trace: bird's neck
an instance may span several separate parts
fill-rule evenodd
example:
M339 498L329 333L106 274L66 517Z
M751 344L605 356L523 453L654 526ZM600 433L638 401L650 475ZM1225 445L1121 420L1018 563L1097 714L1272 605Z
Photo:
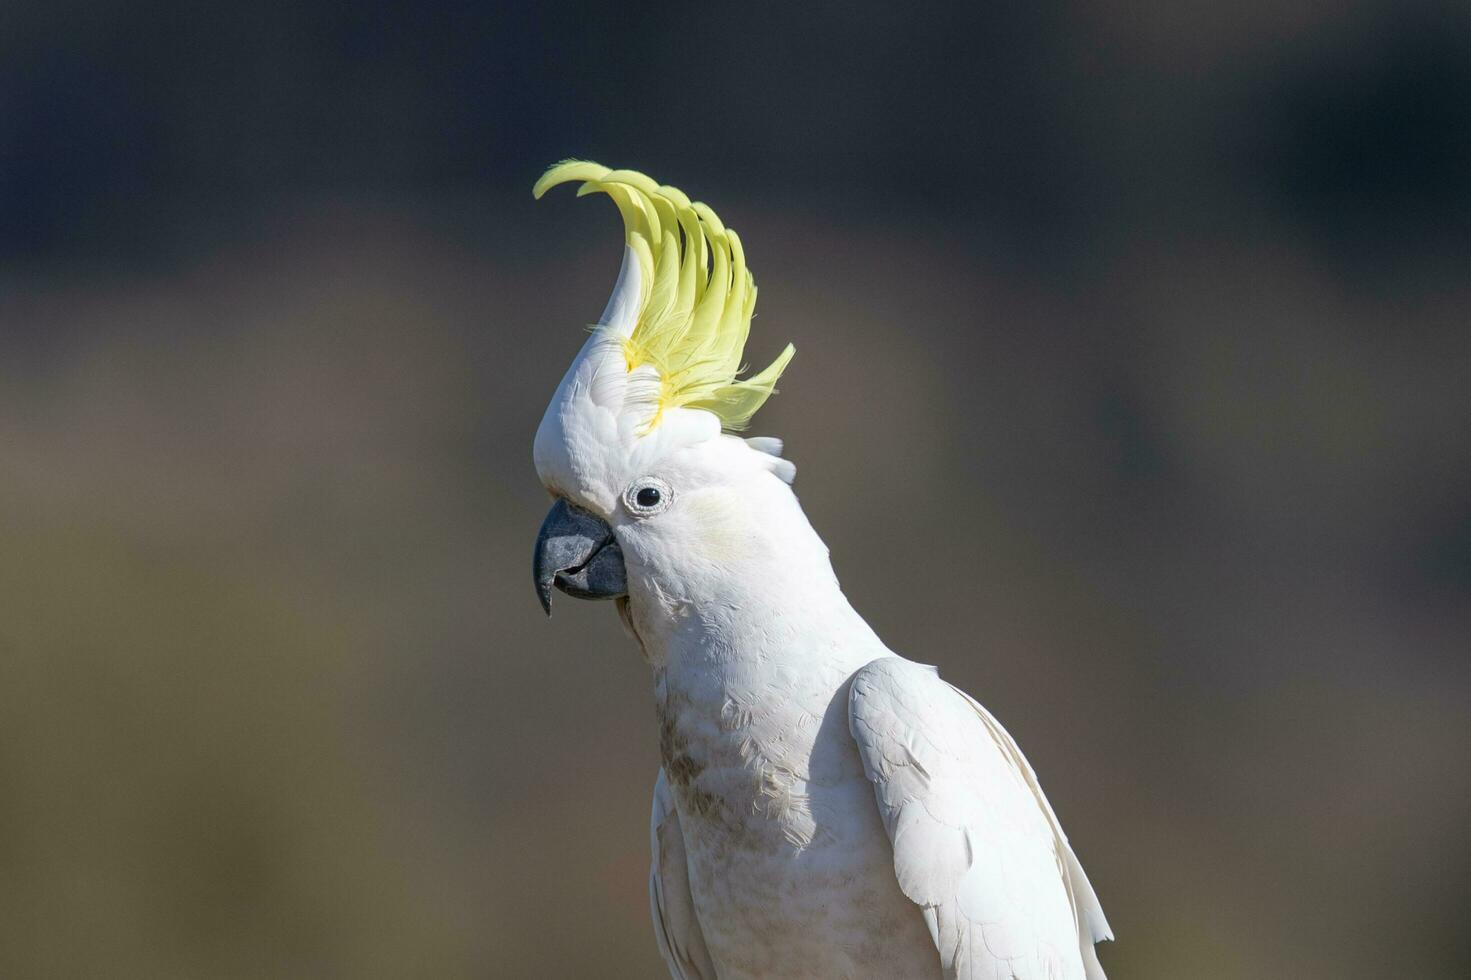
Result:
M703 573L679 576L679 595L656 582L630 583L629 621L653 667L662 672L709 681L753 670L857 668L887 650L849 603L840 587L824 543L810 525L793 495L783 487L782 499L763 512L761 521L736 536L741 544Z

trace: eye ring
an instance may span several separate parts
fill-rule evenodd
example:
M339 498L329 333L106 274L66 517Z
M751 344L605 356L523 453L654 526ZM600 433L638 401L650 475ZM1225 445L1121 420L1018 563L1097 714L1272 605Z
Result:
M644 477L632 483L624 493L623 498L624 505L631 514L638 517L648 517L664 511L673 501L673 491L664 481L654 477Z

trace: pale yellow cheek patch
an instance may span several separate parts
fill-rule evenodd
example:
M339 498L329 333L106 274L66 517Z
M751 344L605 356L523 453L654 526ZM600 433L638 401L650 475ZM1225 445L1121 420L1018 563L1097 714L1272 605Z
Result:
M690 495L682 502L685 520L689 523L692 540L697 542L702 556L714 562L732 562L750 557L756 550L755 542L747 526L749 520L744 503L724 493L709 492Z

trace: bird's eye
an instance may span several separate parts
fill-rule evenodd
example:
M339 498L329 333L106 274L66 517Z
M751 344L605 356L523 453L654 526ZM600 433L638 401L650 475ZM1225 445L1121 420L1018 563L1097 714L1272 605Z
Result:
M638 480L628 488L624 495L625 504L628 510L636 516L645 517L658 513L667 508L672 498L672 493L668 485L658 479L649 477Z

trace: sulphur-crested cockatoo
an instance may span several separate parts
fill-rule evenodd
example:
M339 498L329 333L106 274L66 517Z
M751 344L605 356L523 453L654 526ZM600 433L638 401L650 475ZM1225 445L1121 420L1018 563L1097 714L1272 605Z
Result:
M794 354L789 345L766 370L739 378L756 292L740 239L710 208L637 172L570 160L551 168L535 185L535 196L566 181L613 198L626 225L622 267L607 307L558 386L534 439L534 461L542 483L557 498L536 540L533 576L548 613L553 587L578 598L611 598L653 670L662 765L654 786L650 891L656 939L672 976L681 980L812 978L1102 980L1094 943L1112 937L1097 898L1018 745L983 707L928 668L893 654L843 597L827 552L790 490L795 471L775 438L738 438Z

